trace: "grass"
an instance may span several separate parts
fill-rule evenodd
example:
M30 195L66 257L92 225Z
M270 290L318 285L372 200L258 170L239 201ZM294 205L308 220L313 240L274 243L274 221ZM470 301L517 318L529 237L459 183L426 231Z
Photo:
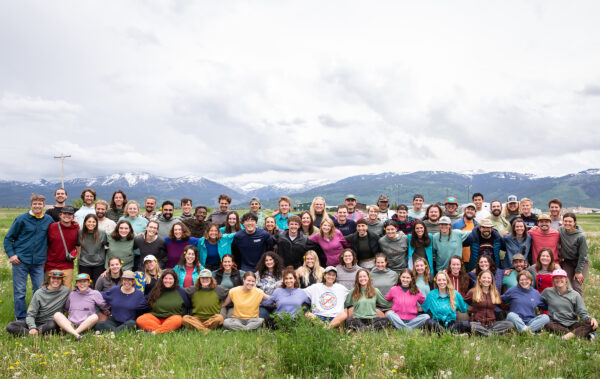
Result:
M206 335L193 331L184 330L164 335L128 332L114 335L110 334L96 335L90 333L80 342L74 342L71 337L60 335L51 336L47 340L40 338L9 338L3 327L0 333L0 349L3 360L0 364L0 377L135 377L200 376L220 378L225 377L284 377L282 358L276 333L265 330L250 332L226 332L218 330ZM340 342L337 348L342 350L352 359L343 366L341 376L366 378L395 376L445 378L488 377L595 378L600 370L600 351L598 343L580 339L566 341L545 332L536 337L513 334L487 338L466 338L449 335L439 337L419 334L405 334L389 329L384 331L346 335L331 331ZM580 217L582 227L588 232L590 249L590 274L585 285L585 300L589 313L600 317L600 215ZM3 252L0 256L0 324L4 325L13 318L11 275L6 256ZM0 238L4 236L14 217L25 210L0 209ZM313 376L334 377L327 370Z

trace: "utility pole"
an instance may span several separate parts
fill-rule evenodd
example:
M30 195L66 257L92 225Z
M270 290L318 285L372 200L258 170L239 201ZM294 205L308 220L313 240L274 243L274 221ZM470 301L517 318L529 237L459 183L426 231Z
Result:
M469 203L470 190L472 187L472 185L465 185L465 187L467 191L467 196L466 203Z
M64 159L67 158L71 157L71 155L65 155L61 153L61 155L59 156L54 156L55 159L60 159L61 161L61 188L65 189L64 188Z

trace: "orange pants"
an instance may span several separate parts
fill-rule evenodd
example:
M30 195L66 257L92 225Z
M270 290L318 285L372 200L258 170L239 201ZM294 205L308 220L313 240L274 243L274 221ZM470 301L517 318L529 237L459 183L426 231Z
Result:
M150 313L147 313L137 318L136 322L139 328L146 330L154 332L158 334L160 333L164 333L176 330L182 326L182 316L178 315L174 315L164 319L158 318Z
M215 329L223 324L224 320L223 316L220 314L215 314L208 319L202 320L196 317L187 315L183 317L183 325L189 328L193 328L208 333L211 329Z

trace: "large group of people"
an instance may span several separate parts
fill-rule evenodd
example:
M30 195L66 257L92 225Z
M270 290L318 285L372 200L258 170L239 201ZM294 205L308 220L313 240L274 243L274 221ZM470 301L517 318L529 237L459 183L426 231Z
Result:
M210 214L207 206L193 208L191 198L181 199L181 216L174 216L175 204L167 199L157 211L157 198L148 196L142 206L119 189L108 202L99 200L91 187L80 193L83 204L78 210L66 204L67 192L61 188L55 191L55 206L46 207L44 196L32 195L29 211L17 217L6 235L3 245L12 267L15 320L5 327L11 335L36 335L61 330L80 340L86 330L117 331L136 328L152 333L167 333L183 327L207 332L221 326L232 330L251 330L264 326L277 328L276 318L282 313L319 320L326 327L344 327L350 332L388 328L485 336L510 332L538 334L544 328L567 339L575 336L595 339L598 322L588 314L582 295L588 269L586 237L573 212L563 212L560 199L549 200L549 214L534 214L532 200L509 195L504 205L498 199L486 204L481 193L474 193L471 202L460 207L455 197L446 197L445 202L426 205L424 195L414 194L412 207L402 204L391 210L387 194L361 212L357 205L357 196L350 193L331 215L323 197L315 197L309 210L294 215L290 197L281 196L273 214L264 214L259 198L251 198L248 212L241 216L230 208L231 198L223 193L218 200L218 209ZM34 292L29 306L24 297L29 276Z

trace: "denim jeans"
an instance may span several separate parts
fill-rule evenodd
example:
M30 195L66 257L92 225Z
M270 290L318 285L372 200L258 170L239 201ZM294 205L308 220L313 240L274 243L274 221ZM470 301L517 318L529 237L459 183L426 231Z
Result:
M42 284L44 280L44 264L27 264L22 262L19 264L13 264L12 267L13 285L14 307L14 312L16 320L25 320L27 313L26 294L28 275L31 279L33 292L35 292Z
M400 330L412 330L417 329L424 325L425 323L431 317L427 314L421 314L410 320L402 320L395 312L391 311L386 314L386 318L391 321L394 326L395 327Z
M509 312L507 315L506 320L514 323L516 328L519 332L523 332L527 326L533 332L541 331L550 320L547 314L541 314L532 319L526 324L523 321L520 316L513 312Z

